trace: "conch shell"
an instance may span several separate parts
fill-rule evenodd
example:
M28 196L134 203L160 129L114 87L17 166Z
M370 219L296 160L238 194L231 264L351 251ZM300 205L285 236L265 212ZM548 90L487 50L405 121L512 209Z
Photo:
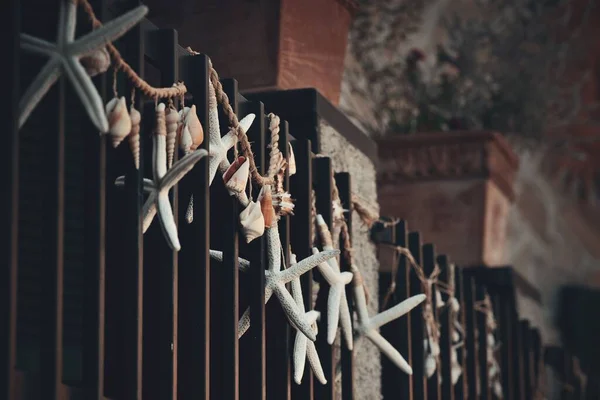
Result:
M84 56L80 59L80 62L90 77L94 77L107 71L110 66L110 56L106 48L104 47L94 51L91 53Z
M273 206L272 196L271 191L271 185L264 185L261 189L258 198L258 202L260 202L263 217L264 217L265 226L268 228L272 227L276 220L276 215Z
M237 160L232 163L223 176L224 183L230 195L235 196L245 208L248 204L249 200L245 192L249 174L249 161L244 156L240 156Z
M128 138L131 151L133 156L135 168L139 170L140 156L140 128L141 116L140 112L132 106L130 108L131 130Z
M124 97L119 98L115 97L106 104L105 109L109 124L109 133L112 139L112 145L116 148L131 131L132 123L129 115Z
M288 143L289 147L288 162L288 171L290 177L296 173L296 163L292 145L291 143Z
M191 107L185 107L178 113L183 122L178 126L178 132L181 148L186 154L197 149L199 145L203 142L204 134L202 126L196 112L196 106L192 105Z
M265 221L261 209L261 205L255 202L250 202L246 208L239 214L240 222L246 243L250 243L253 240L263 235L265 230Z
M166 111L166 122L167 138L166 142L167 150L167 165L170 169L173 163L173 162L177 132L178 126L179 116L177 112L174 108L169 107Z

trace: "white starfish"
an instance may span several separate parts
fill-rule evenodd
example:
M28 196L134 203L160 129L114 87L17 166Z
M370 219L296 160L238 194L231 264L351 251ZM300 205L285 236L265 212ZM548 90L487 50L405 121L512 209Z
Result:
M295 338L293 355L294 371L294 379L297 384L301 384L306 360L308 358L309 363L317 379L323 384L327 383L316 348L314 343L307 338L300 330L297 330ZM316 321L320 315L319 311L312 310L305 312L304 302L302 292L301 284L299 279L295 279L291 281L292 291L292 295L298 307L317 334L318 332ZM296 256L291 254L290 259L292 265L297 263Z
M356 271L353 285L355 301L355 305L357 313L357 321L355 325L355 331L358 336L365 336L387 356L395 365L408 374L412 376L412 369L402 356L376 329L404 315L423 302L427 297L423 294L416 295L407 299L395 306L372 317L369 318L362 280L360 276L360 272Z
M148 7L140 6L75 40L76 10L76 1L62 0L61 4L56 44L25 34L20 35L22 49L34 53L49 56L49 60L25 92L19 103L19 129L24 124L33 110L52 86L63 73L68 77L94 125L103 133L107 132L109 127L102 99L88 74L80 62L80 58L102 48L108 43L117 39L138 23L148 13Z
M316 334L312 328L310 323L306 318L303 311L296 304L293 298L286 288L285 285L318 265L339 254L339 251L335 250L322 252L309 257L293 265L286 269L281 270L282 262L282 252L277 223L274 223L272 227L266 228L266 232L268 255L268 270L265 271L265 305L274 293L279 301L290 323L312 341L316 341ZM243 336L250 326L250 308L248 307L243 314L238 323L238 337ZM240 270L246 270L250 266L249 261L239 258ZM222 252L211 250L210 253L213 258L222 262Z
M319 264L319 270L327 282L330 286L327 305L327 343L333 344L339 323L348 349L352 351L353 347L351 316L346 295L345 286L352 281L353 274L350 272L341 272L337 261L334 257L327 262ZM320 213L317 217L317 226L323 245L323 250L333 250L331 235L329 229ZM318 252L318 249L313 249L313 253Z

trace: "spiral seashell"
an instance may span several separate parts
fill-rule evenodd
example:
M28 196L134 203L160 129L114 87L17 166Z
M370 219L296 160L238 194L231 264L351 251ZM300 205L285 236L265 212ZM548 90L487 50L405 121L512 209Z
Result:
M276 215L273 206L272 196L271 191L271 185L266 185L262 187L257 200L260 202L261 206L262 213L264 218L265 226L269 228L273 226L276 221Z
M295 175L296 171L296 164L295 157L291 143L288 143L289 147L288 162L288 168L289 176Z
M155 113L156 111L156 116L155 135L159 135L167 137L165 136L167 135L166 128L166 123L165 108L166 108L164 103L160 103L156 106Z
M171 168L173 162L177 132L178 126L179 116L176 110L169 107L166 111L166 124L167 138L166 142L167 148L167 162L168 168Z
M190 197L190 201L189 201L187 209L185 215L185 219L188 224L190 224L193 222L194 212L194 202L193 193Z
M248 180L249 172L249 162L244 156L240 156L237 160L232 163L223 176L224 183L230 195L235 195L245 191Z
M131 128L128 139L131 151L133 156L135 168L139 170L140 156L140 129L141 115L138 110L133 107L133 104L130 108Z
M191 107L183 107L185 108L178 113L183 122L179 127L179 132L180 140L188 142L192 140L188 150L182 146L182 151L196 150L203 141L204 137L204 134L202 126L196 112L196 106L192 105Z
M247 244L248 243L264 234L265 226L265 221L261 209L261 205L255 202L250 202L246 208L239 215L241 227Z
M106 48L104 47L94 51L91 53L84 56L80 59L80 62L89 76L93 77L103 73L107 71L110 66L110 56Z
M124 96L119 98L115 97L106 104L105 109L109 125L109 134L111 137L112 145L116 148L131 131L132 123L126 105Z

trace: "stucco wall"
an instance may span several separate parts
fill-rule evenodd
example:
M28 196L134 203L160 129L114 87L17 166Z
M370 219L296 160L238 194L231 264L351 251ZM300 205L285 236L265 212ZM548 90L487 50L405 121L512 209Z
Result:
M321 119L320 123L321 153L332 158L334 172L348 172L351 176L352 191L369 203L378 212L376 184L376 172L375 167L370 159L347 141L343 136ZM368 306L369 312L374 314L378 312L378 277L379 263L377 259L375 246L369 241L369 230L361 221L355 212L352 218L353 255L355 264L360 270L363 276L365 285L371 295ZM381 398L381 368L379 351L367 340L363 339L355 344L355 388L357 399L363 399L376 400Z

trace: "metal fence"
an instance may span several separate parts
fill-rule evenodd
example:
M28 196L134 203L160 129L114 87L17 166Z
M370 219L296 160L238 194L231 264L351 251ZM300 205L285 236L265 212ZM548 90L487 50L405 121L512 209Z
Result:
M20 76L28 82L40 67L19 53L20 20L36 22L27 24L27 32L36 31L42 37L54 37L55 19L24 18L45 13L53 17L57 8L53 1L34 10L19 9L19 0L11 0L2 21L10 29L13 81L7 86L8 98L3 156L2 226L11 240L3 242L1 352L0 398L21 399L302 399L333 399L339 391L344 400L355 398L353 353L343 348L338 355L322 333L317 340L317 348L328 382L325 386L314 381L308 364L301 386L291 382L292 333L277 302L264 303L264 270L254 267L241 278L238 271L238 255L257 265L266 265L265 238L259 238L248 244L238 238L238 205L218 178L209 189L208 160L203 158L170 194L177 223L182 250L176 253L167 246L156 222L142 235L143 178L150 175L154 100L138 97L135 104L142 113L140 170L134 167L127 146L113 149L104 137L98 136L73 98L72 89L61 79L20 132L16 123ZM423 244L419 232L409 232L405 221L373 226L374 241L408 249L427 276L439 268L438 287L452 288L461 310L457 318L464 331L464 343L456 353L463 372L455 386L451 382L454 315L433 300L434 315L441 328L440 365L429 379L425 375L424 341L427 333L420 313L415 312L380 329L382 333L410 362L415 374L408 376L382 357L384 399L494 399L488 386L485 313L475 307L490 294L498 325L499 356L504 398L530 400L537 391L543 353L539 333L518 317L510 269L463 269L453 266L446 255L437 255L433 244ZM351 179L347 173L333 174L330 158L314 156L310 141L293 135L294 128L282 120L279 147L288 158L288 143L293 143L298 173L285 177L284 186L295 198L294 218L282 217L279 227L283 249L293 248L299 259L310 256L313 245L312 202L332 228L332 185L335 178L344 210L351 208ZM132 67L153 85L166 86L182 79L188 88L185 103L195 105L205 133L208 129L209 58L204 55L191 55L178 44L177 31L157 28L146 20L117 44ZM221 81L237 115L255 114L257 118L248 132L259 173L267 172L267 122L264 104L239 95L235 79ZM387 307L423 291L423 283L404 255L399 255L394 274L381 273L381 290L396 282ZM322 284L315 305L321 313L319 332L326 332L328 286ZM312 283L322 278L309 272L301 278L306 310L311 308ZM252 327L238 340L239 312L250 305ZM195 200L193 224L183 221L190 194ZM223 250L223 263L210 262L209 249ZM108 91L107 77L94 79L106 99ZM108 14L103 1L95 1L100 17ZM114 179L125 174L124 190L114 186ZM123 80L118 89L126 94L133 88ZM317 132L304 132L302 137L318 137ZM572 374L568 368L564 374L572 385ZM340 359L341 380L335 380ZM201 147L210 151L209 139ZM342 271L351 268L341 260Z

